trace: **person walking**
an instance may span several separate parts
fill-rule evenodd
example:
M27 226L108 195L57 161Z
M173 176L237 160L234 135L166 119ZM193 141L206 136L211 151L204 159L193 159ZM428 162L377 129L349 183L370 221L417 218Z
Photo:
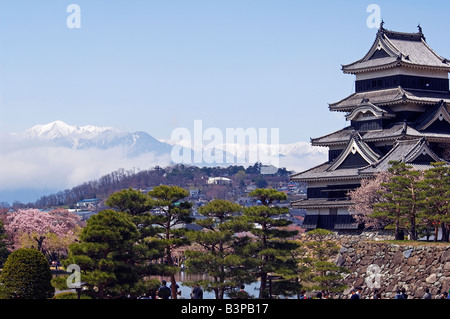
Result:
M426 288L425 293L422 297L422 299L432 299L432 294L431 296L429 288Z
M402 299L408 299L408 295L406 293L406 289L404 288L402 288L401 292L404 298Z
M360 295L358 294L356 289L352 289L351 291L351 295L350 299L360 299Z
M303 288L300 292L299 297L298 295L298 299L307 299L306 294L306 292Z
M199 285L196 285L192 291L191 296L192 299L203 299L203 291Z
M402 291L399 289L398 288L395 296L394 299L405 299L403 293L402 295Z
M164 279L163 281L162 279L161 286L158 290L157 295L160 299L169 299L169 298L171 295L171 291L169 287L167 287L167 283Z
M378 288L377 287L374 291L374 294L372 298L370 299L381 299L381 293L380 293Z

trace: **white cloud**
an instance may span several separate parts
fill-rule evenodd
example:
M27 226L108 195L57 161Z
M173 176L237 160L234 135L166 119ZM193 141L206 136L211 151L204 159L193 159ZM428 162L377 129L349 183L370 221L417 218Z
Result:
M68 147L51 145L52 141L24 138L22 134L12 134L0 132L0 196L13 193L18 194L26 190L33 191L33 196L40 196L74 187L88 181L97 179L120 168L127 169L150 169L157 165L164 167L171 163L171 154L157 156L153 153L146 153L133 157L129 157L129 146L124 145L106 148L77 149ZM285 145L242 145L236 144L233 155L239 156L256 147L262 152L277 156L274 152L280 152L276 166L299 172L308 169L326 161L327 155L327 148L312 147L310 143L299 142ZM164 141L174 145L178 144L177 141ZM228 163L232 165L242 165L242 163ZM201 147L196 147L202 151L206 150ZM28 198L22 201L31 201ZM0 201L6 199L0 197Z
M84 150L77 150L61 147L42 146L22 147L6 144L0 151L0 190L31 189L49 189L62 190L73 187L87 181L96 179L120 168L129 169L134 168L147 169L159 165L164 166L168 164L171 156L155 156L149 153L133 158L126 157L123 147L112 148L105 150L94 149Z

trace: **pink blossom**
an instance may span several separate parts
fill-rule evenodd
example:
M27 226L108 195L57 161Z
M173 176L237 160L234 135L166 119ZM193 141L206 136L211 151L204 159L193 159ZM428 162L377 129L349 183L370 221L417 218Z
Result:
M382 229L386 225L386 221L382 219L372 218L370 216L374 211L374 205L383 201L382 194L387 189L380 184L389 182L391 175L389 172L380 172L372 179L362 180L361 187L349 192L349 195L353 204L349 209L351 214L353 215L358 223L365 223L365 227L368 228Z
M50 232L61 238L74 235L75 230L83 225L79 216L66 210L60 209L49 211L43 211L36 209L21 209L14 212L10 212L7 214L4 227L7 234L14 245L14 249L19 248L22 235L27 234L35 240L38 245L38 249L42 250L46 247L43 245L45 239Z

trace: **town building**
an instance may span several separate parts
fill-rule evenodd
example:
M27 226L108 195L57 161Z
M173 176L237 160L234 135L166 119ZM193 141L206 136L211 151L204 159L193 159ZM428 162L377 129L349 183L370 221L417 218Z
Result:
M99 204L100 200L96 198L91 198L93 199L85 199L77 202L76 205L77 210L83 210L88 209L91 205L95 205Z
M223 177L209 177L209 178L207 182L208 185L231 185L231 179Z
M341 130L321 137L310 139L313 146L328 147L329 153L327 162L303 172L291 176L291 182L308 182L307 199L292 202L292 208L307 210L302 227L308 229L323 228L337 231L344 230L355 230L361 227L348 211L352 203L348 197L348 191L353 190L360 186L362 179L373 177L378 172L388 170L390 161L402 161L418 169L429 168L431 162L450 161L450 117L449 108L450 98L449 83L450 61L436 53L428 44L420 26L417 33L405 33L386 30L382 21L372 46L363 58L353 63L342 66L342 72L355 75L355 92L338 102L329 104L330 111L344 113L349 125Z

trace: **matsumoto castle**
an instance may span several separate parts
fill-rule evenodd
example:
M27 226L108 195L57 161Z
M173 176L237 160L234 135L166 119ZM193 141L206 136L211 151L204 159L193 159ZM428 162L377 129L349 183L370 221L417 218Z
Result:
M343 112L350 125L340 130L321 137L310 139L313 146L329 147L328 162L291 176L291 181L308 182L307 199L292 202L292 207L307 210L303 225L305 229L355 230L360 227L349 213L349 208L352 203L346 193L360 186L362 179L369 178L378 172L388 170L390 161L401 161L418 169L430 168L430 162L450 161L450 119L449 108L450 98L449 83L450 61L439 55L429 47L420 25L417 33L407 33L385 30L382 23L371 48L363 58L355 62L342 66L342 72L356 75L355 93L337 102L329 104L330 111Z

